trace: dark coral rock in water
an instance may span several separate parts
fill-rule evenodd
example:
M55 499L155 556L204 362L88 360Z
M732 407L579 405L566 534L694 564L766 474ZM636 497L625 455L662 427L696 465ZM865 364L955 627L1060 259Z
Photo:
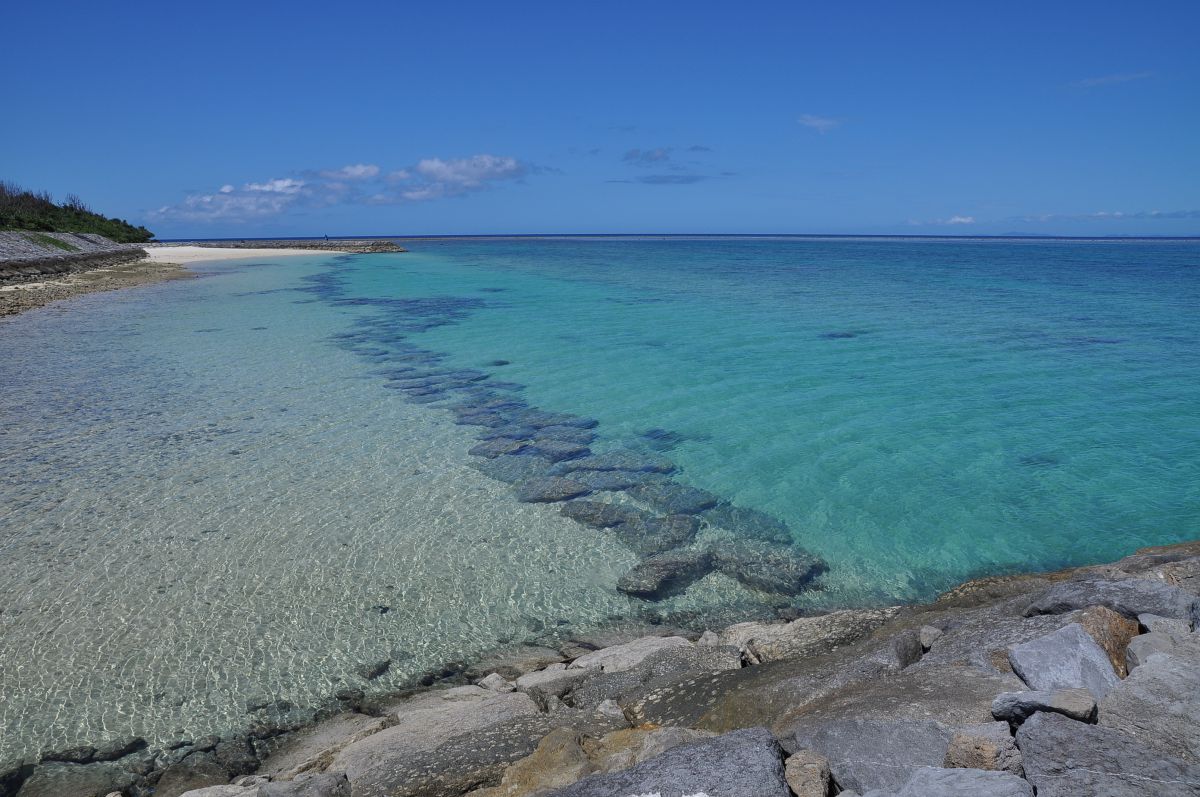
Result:
M640 440L650 448L659 451L667 451L674 448L686 439L683 435L669 430L658 428L654 428L643 431L639 435Z
M649 517L649 513L627 506L597 501L582 500L565 503L560 508L560 513L583 524L602 529L610 528L645 517Z
M684 485L668 480L663 480L634 486L627 491L630 496L659 510L671 514L694 514L716 506L719 500L717 496L704 490Z
M708 551L671 551L646 558L619 579L617 587L621 592L644 599L659 600L682 591L711 571L713 559Z
M548 470L552 464L547 460L537 457L511 456L501 456L494 459L477 460L471 463L475 469L494 479L509 484L517 484L533 478L546 476Z
M541 427L535 434L539 439L543 439L582 444L586 445L591 443L596 439L596 434L588 429L570 426L553 425Z
M675 470L676 466L668 460L631 451L620 450L602 453L558 465L558 475L581 470L646 472L669 473Z
M793 595L804 591L815 578L829 568L821 560L805 552L761 542L744 540L718 542L710 547L714 567L721 572L735 578L746 586L763 591L788 595Z
M704 517L713 525L727 530L739 537L756 539L784 544L791 544L793 538L790 528L781 520L758 510L726 504L721 504L704 512Z
M661 474L648 472L579 470L571 472L571 478L588 486L593 490L610 491L619 491L652 480L662 478Z
M663 517L643 517L614 527L613 531L620 541L639 555L646 556L672 550L687 544L693 539L699 528L699 520L689 515L676 514Z
M559 462L581 458L589 454L590 450L586 445L575 443L543 439L539 437L528 443L521 453L539 456L554 462Z
M1053 467L1062 464L1062 460L1054 454L1044 453L1036 453L1020 457L1019 462L1022 466L1031 467Z
M861 331L834 331L822 333L818 336L823 339L848 339L855 338L865 333Z
M502 455L519 453L526 448L526 442L507 438L495 438L483 442L471 448L468 453L472 455L490 458L495 458Z
M517 485L517 500L528 503L543 503L564 501L590 493L589 489L584 485L566 478L554 477L536 477L523 482Z

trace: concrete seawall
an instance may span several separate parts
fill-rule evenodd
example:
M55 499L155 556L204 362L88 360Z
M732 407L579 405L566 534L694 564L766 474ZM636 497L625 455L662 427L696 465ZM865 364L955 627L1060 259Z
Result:
M136 261L146 257L146 251L139 245L117 243L95 234L55 233L9 231L0 233L0 284L32 281Z

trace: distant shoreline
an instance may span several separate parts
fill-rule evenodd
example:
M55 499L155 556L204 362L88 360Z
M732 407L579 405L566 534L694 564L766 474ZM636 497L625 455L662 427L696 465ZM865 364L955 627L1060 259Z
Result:
M822 233L791 234L785 233L498 233L494 234L432 234L335 236L328 241L390 240L395 241L479 240L589 240L645 240L649 239L684 240L756 239L765 240L871 240L950 241L960 242L977 240L991 241L1152 242L1200 242L1200 234L1187 236L1082 236L1060 235L972 235L844 234ZM283 239L276 237L252 238L203 238L159 239L156 243L166 244L189 243L217 245L227 242L294 241L326 241L324 236L294 236Z

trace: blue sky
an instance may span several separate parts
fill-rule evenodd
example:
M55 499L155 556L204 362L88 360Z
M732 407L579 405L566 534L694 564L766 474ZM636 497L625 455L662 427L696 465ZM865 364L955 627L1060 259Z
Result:
M19 3L5 9L0 65L9 77L0 136L0 177L56 194L77 193L97 209L146 224L163 237L280 235L631 232L1039 234L1200 234L1200 4L1195 2L659 3L228 3Z

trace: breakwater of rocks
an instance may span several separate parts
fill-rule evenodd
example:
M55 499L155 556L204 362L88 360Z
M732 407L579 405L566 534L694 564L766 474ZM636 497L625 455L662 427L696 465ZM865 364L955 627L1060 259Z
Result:
M177 241L156 243L155 246L192 246L214 248L290 249L310 249L318 251L332 251L346 253L372 253L403 252L407 250L392 241L377 239L355 239L351 238L327 239L301 239L244 239Z
M0 235L0 284L26 282L83 271L133 262L146 257L146 252L140 245L117 243L96 234L74 233L52 233L17 231L2 231Z
M842 611L787 621L742 623L697 635L666 627L612 629L560 642L504 649L470 666L429 674L424 688L368 701L353 689L337 694L325 707L308 713L268 699L247 706L247 731L229 736L186 739L156 750L140 739L118 738L0 766L2 797L87 797L113 794L164 797L624 797L635 794L783 797L1060 796L1089 794L1179 796L1200 794L1200 549L1199 542L1141 550L1115 563L1044 574L985 578L967 582L928 605Z

